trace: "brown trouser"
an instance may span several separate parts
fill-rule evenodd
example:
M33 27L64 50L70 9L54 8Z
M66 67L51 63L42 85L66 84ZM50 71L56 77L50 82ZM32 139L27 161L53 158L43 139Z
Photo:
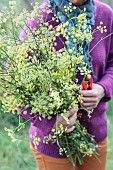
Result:
M76 161L77 167L78 168L73 167L71 163L68 159L69 158L54 158L43 154L39 152L33 148L32 149L33 152L36 159L37 167L38 165L38 170L104 170L106 169L106 165L107 149L107 139L103 140L105 141L99 142L100 150L99 148L97 152L101 155L98 156L99 160L94 156L90 157L88 157L84 158L84 163L81 167L81 165L79 165L78 161Z

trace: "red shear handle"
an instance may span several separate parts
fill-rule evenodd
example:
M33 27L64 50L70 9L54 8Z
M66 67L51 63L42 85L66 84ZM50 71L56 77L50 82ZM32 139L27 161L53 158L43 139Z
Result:
M92 76L89 77L88 75L85 80L82 81L82 90L92 90L93 80Z

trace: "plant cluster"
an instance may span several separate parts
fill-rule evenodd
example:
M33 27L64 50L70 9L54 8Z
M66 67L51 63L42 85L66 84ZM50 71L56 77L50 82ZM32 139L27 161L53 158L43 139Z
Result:
M1 32L0 37L1 41L0 48L1 52L0 54L1 58L0 65L1 96L0 96L5 110L14 112L19 106L23 106L25 108L32 107L32 113L40 113L42 117L46 117L50 118L54 114L65 113L69 110L77 105L80 100L80 96L78 94L80 87L77 82L76 75L78 73L78 69L82 62L84 65L84 57L81 43L81 48L77 55L73 55L73 51L69 49L69 51L64 44L64 48L56 52L55 47L57 44L55 35L59 35L63 34L66 38L66 33L61 23L55 28L47 22L44 22L42 16L41 12L38 12L36 17L40 19L37 21L38 29L33 29L27 25L28 27L26 40L19 39L16 31L17 26L22 28L23 20L23 16L28 18L28 13L22 13L18 18L14 16L14 5L15 5L14 1L10 1L10 13L9 18L7 18L1 13ZM77 30L72 30L74 37L74 31L78 32L75 37L76 41L80 39L82 33L81 34L80 25ZM7 31L5 28L4 23L9 19L12 25L11 29ZM86 68L82 68L85 69L80 71L82 72L86 71ZM34 14L31 19L32 21L34 17ZM81 20L80 16L77 18ZM87 36L85 34L84 40ZM83 20L80 24L82 25ZM8 11L7 17L9 13ZM10 31L10 33L6 33ZM84 21L84 15L83 18Z
M33 135L31 138L34 138L34 145L37 150L37 146L42 139L43 141L43 142L47 144L51 141L53 143L55 143L56 142L59 147L59 153L62 155L64 153L66 154L68 158L75 167L76 165L74 158L75 153L77 158L81 166L84 162L84 157L88 156L90 157L94 154L97 158L98 160L98 154L97 150L99 146L96 143L93 136L89 134L86 128L81 126L81 125L78 119L77 119L75 123L75 128L72 133L67 134L66 131L66 127L65 129L61 123L59 127L56 127L56 129L52 129L52 131L47 137L46 135L43 139L39 138L35 138Z

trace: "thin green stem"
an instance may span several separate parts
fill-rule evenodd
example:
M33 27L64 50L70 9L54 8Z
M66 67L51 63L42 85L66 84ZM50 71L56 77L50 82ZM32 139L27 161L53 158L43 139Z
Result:
M89 52L89 54L95 49L98 44L104 40L112 35L113 35L113 32L108 35L100 39L96 45L95 43L95 45Z
M67 146L67 148L69 155L68 157L71 162L75 168L76 166L76 165L71 152L68 141L66 133L65 134L65 138Z
M12 32L16 46L18 45L15 37L15 32L14 28L13 17L15 17L10 15L11 22L12 26Z

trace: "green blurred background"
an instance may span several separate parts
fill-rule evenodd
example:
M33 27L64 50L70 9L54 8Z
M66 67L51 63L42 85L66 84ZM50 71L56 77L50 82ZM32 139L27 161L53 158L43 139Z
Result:
M1 109L1 104L0 107L0 151L0 170L24 170L36 170L35 160L32 153L29 148L29 141L28 137L29 125L28 123L24 130L20 131L17 135L17 136L19 139L23 139L22 143L19 145L13 144L7 134L4 130L4 127L11 128L15 128L18 124L18 117L15 116L11 114L6 113L2 110ZM113 170L113 101L112 99L109 103L109 106L107 114L108 114L109 135L109 142L108 153L107 166L107 170ZM36 0L19 0L18 2L17 0L18 7L18 11L21 11L21 8L25 7L26 8L29 10L31 10L33 5ZM4 7L8 5L9 1L10 0L0 0L0 10L3 10ZM113 0L102 0L102 1L107 3L108 4L112 7L113 7ZM42 3L45 0L39 0L38 2ZM21 123L22 122L25 120L21 119Z

